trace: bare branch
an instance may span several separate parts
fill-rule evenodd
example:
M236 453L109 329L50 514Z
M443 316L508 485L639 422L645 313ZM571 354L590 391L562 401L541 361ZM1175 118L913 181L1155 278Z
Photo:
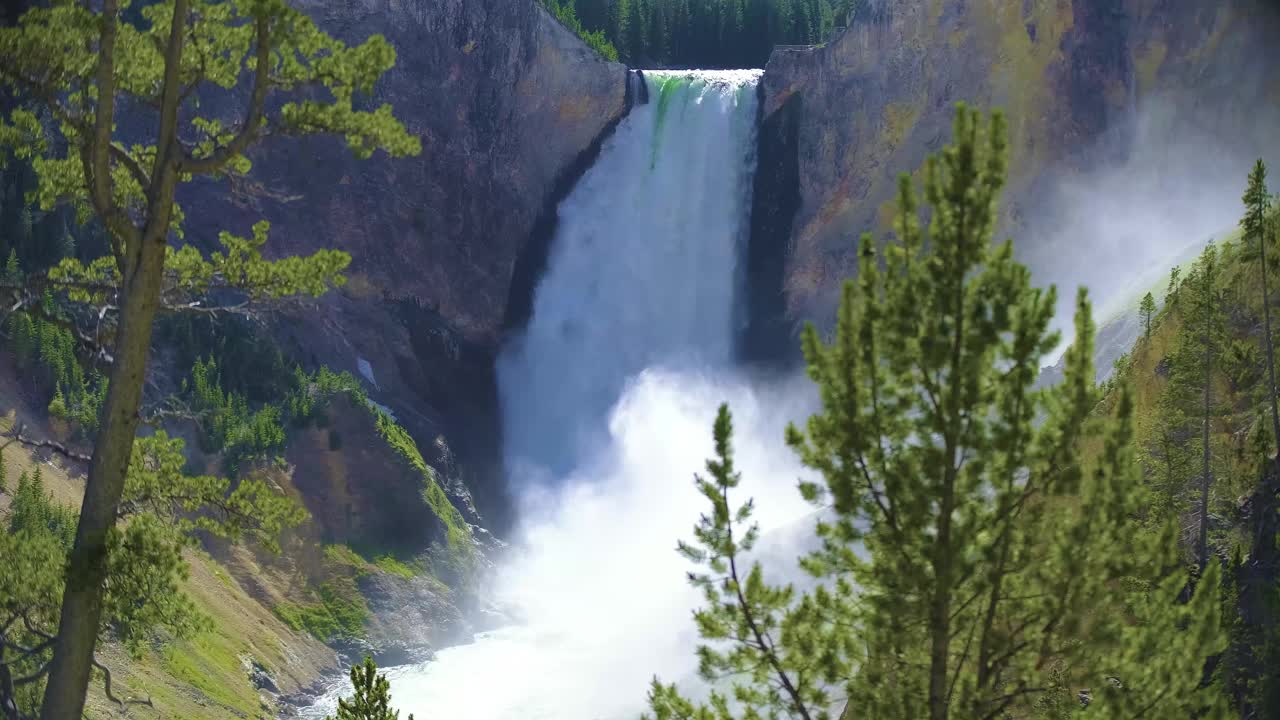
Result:
M104 695L111 701L123 707L130 705L145 705L149 707L154 707L153 703L150 697L144 700L132 699L123 700L118 698L113 694L112 687L112 678L110 670L95 657L93 657L92 662L93 666L102 672L104 680Z
M77 462L90 463L91 456L73 450L58 442L47 440L35 440L22 435L26 425L18 422L12 429L2 436L10 438L4 445L0 446L1 451L16 442L27 447L51 450Z

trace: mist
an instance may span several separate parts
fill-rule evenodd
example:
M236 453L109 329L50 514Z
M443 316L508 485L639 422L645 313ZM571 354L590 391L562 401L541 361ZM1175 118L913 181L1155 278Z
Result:
M1118 119L1101 140L1081 153L1088 161L1088 171L1050 171L1037 188L1041 197L1015 241L1039 285L1056 284L1060 295L1054 326L1065 334L1062 349L1070 340L1076 288L1087 287L1094 306L1094 318L1099 324L1134 311L1142 295L1149 290L1161 301L1171 266L1193 260L1208 241L1227 237L1234 231L1242 210L1241 199L1250 166L1270 148L1260 140L1267 135L1271 112L1259 112L1253 119L1254 127L1239 129L1198 121L1195 109L1170 96L1145 97L1130 115ZM1136 336L1137 321L1122 342L1127 346Z
M482 642L446 649L434 661L408 674L392 672L392 692L399 709L422 717L531 718L578 720L635 717L644 707L648 685L655 674L668 682L695 679L697 635L690 614L702 598L685 580L691 566L675 551L676 539L692 540L692 526L708 506L693 486L693 476L713 453L711 427L720 402L728 402L734 415L736 459L744 478L741 488L731 500L737 504L753 496L762 530L797 527L812 512L794 487L805 472L782 440L787 420L804 420L816 399L810 383L802 378L754 388L742 380L650 369L630 381L608 420L608 443L553 489L534 484L521 501L524 524L513 539L513 549L494 572L490 593L517 621L510 627L488 634ZM790 552L771 543L766 578L794 570L798 549ZM786 536L807 537L813 533L788 532Z

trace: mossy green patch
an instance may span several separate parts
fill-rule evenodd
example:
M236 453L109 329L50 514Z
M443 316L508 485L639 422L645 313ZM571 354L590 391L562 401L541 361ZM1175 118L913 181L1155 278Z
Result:
M426 573L420 560L405 560L392 553L378 548L359 545L332 544L325 546L324 551L327 562L339 568L353 569L357 577L375 571L406 578L412 578Z
M997 103L1003 107L1009 120L1010 145L1013 163L1025 168L1042 168L1047 145L1034 142L1047 118L1046 109L1053 106L1048 69L1062 59L1061 40L1075 26L1071 3L1060 0L1029 0L1025 2L999 2L986 5L989 10L974 12L978 47L992 53L992 83Z
M411 565L392 556L388 555L383 555L376 558L373 562L374 566L383 572L408 579L416 577L424 573L422 568L415 565Z
M317 588L318 602L304 603L282 602L274 608L276 615L289 626L295 630L307 632L318 639L325 641L360 637L369 618L369 608L351 580L345 582L336 580L323 583Z
M890 151L897 150L915 127L921 113L920 107L912 104L895 102L885 105L880 143Z
M338 566L350 567L360 569L364 568L367 564L364 558L349 546L344 544L329 544L324 546L324 552L325 558L328 562Z

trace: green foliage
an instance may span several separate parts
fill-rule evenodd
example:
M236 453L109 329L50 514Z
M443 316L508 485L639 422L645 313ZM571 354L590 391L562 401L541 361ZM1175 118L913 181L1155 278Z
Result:
M422 574L422 570L418 567L412 566L390 555L384 554L374 558L373 564L380 570L385 573L398 576L403 578L410 579Z
M222 390L217 362L211 357L204 361L198 361L192 369L191 381L187 389L193 409L199 416L206 452L224 452L229 473L235 474L245 461L263 456L284 446L285 437L280 408L269 404L251 412L247 399L243 396Z
M24 532L47 536L64 549L69 549L75 533L76 513L71 510L55 503L45 489L42 470L38 464L32 473L21 472L10 509L9 520L9 533L14 535Z
M281 0L161 0L122 17L129 3L79 4L59 1L30 8L12 25L0 28L0 87L29 99L35 108L16 106L0 122L0 158L29 162L39 179L32 197L44 211L66 202L74 207L81 222L95 216L109 231L110 257L89 262L65 261L50 280L70 301L94 304L97 337L115 337L112 406L95 438L97 456L118 459L90 465L82 522L68 573L87 582L65 600L64 642L50 670L44 713L59 717L77 717L83 711L86 678L96 640L92 619L102 602L111 530L120 530L118 513L128 469L120 459L131 457L154 319L159 309L191 309L208 298L191 298L223 285L253 300L322 292L336 282L347 256L332 251L265 264L258 251L266 239L266 223L255 224L251 240L221 233L224 251L205 259L188 245L176 251L166 241L183 235L183 211L175 202L179 185L203 176L219 179L245 175L251 168L246 154L263 136L336 134L362 159L381 149L394 156L418 154L422 145L393 115L389 104L362 111L378 80L395 62L395 52L381 35L351 47L321 31L307 15ZM240 91L249 94L237 104L244 114L232 122L202 113L202 102ZM115 107L129 108L133 126L148 130L141 135L121 133ZM5 287L4 292L17 308L32 303L30 289ZM252 428L255 443L274 423L262 422Z
M377 674L377 667L371 657L366 657L362 664L353 666L350 675L354 693L350 699L340 699L335 720L399 720L399 712L390 708L389 684L384 675ZM412 713L407 720L413 720Z
M787 442L821 479L800 483L800 494L825 512L815 529L822 547L800 561L819 584L810 592L767 582L763 567L743 560L758 535L751 501L737 505L731 496L738 485L728 410L723 408L715 424L715 456L695 482L711 506L680 551L706 569L690 578L706 598L695 618L706 643L698 652L702 677L728 679L732 689L697 705L656 680L649 699L656 718L830 718L838 698L846 698L846 716L880 719L1020 717L1037 705L1052 712L1066 687L1090 693L1090 718L1221 716L1222 697L1199 689L1205 660L1226 646L1220 619L1219 568L1211 564L1187 602L1178 601L1189 579L1179 556L1176 517L1138 526L1147 499L1133 452L1133 403L1127 387L1120 386L1111 414L1097 413L1090 304L1081 290L1063 383L1049 389L1035 389L1041 359L1059 340L1049 329L1056 293L1033 288L1028 270L1014 261L1011 243L992 245L996 201L1005 179L1005 125L998 113L985 127L975 112L959 107L952 145L928 160L923 175L930 220L927 232L920 227L917 195L908 176L901 180L895 236L879 258L869 237L863 239L858 279L845 284L835 337L826 343L811 326L802 337L810 376L818 386L823 407L803 428L789 427Z
M395 51L380 35L352 48L320 31L306 14L274 0L228 3L192 0L185 21L189 41L178 57L182 87L235 89L245 71L255 72L260 41L267 49L263 91L273 95L305 87L324 88L327 99L317 92L260 108L264 115L252 123L268 122L275 132L299 134L332 133L342 136L357 157L366 157L380 147L397 156L420 153L420 144L392 115L388 104L369 111L356 110L356 98L369 94L378 78L395 63ZM0 31L0 80L22 91L51 84L70 93L51 105L59 135L73 142L84 141L93 117L92 92L99 59L96 52L101 17L89 7L57 3L25 12L17 26ZM173 1L152 4L141 9L142 22L134 24L110 17L116 33L113 90L146 106L158 106L164 89L165 56L174 12ZM42 208L49 209L61 198L73 200L85 218L93 209L78 153L59 154L58 144L30 111L16 110L0 129L0 145L9 146L19 158L32 159L41 180L36 194ZM240 176L250 169L240 134L257 128L228 126L220 119L192 112L184 116L183 136L195 139L183 164L185 181L198 172ZM113 166L114 200L124 206L143 204L147 185L132 166L149 169L157 155L156 146L121 144L120 164ZM198 92L185 100L192 110L198 107Z
M336 565L354 568L358 570L362 569L366 564L365 559L349 546L344 544L329 544L324 546L324 554L327 561Z
M107 379L96 369L86 373L77 354L77 342L70 330L57 322L19 310L8 317L7 323L15 359L20 368L35 370L41 384L51 392L48 409L51 416L73 422L83 437L90 437L96 432L107 391ZM57 311L50 309L41 315L56 317ZM55 304L47 297L44 304L50 308Z
M1254 386L1261 379L1262 355L1257 345L1241 339L1232 339L1226 347L1224 359L1224 371L1227 375L1233 388L1237 390Z
M342 394L350 395L359 405L369 405L367 395L357 379L348 372L335 373L325 365L314 373L309 375L299 367L295 368L293 387L284 400L283 405L286 413L295 425L305 426L318 420L327 408L331 399Z
M369 616L368 606L353 584L336 581L323 583L317 588L318 602L304 604L287 602L277 604L273 611L288 625L295 630L308 632L316 638L326 642L360 637Z
M270 549L278 551L277 538L284 529L296 526L305 519L305 511L265 479L252 476L235 481L213 476L196 476L185 474L184 442L161 431L136 442L122 504L131 512L146 512L164 518L186 536L193 536L197 530L235 541L247 537Z
M66 549L55 536L49 533L25 529L17 533L0 531L0 618L9 629L0 640L0 660L15 680L16 697L6 697L6 688L0 685L0 706L9 701L14 703L20 713L32 715L38 710L43 689L41 680L36 677L47 658L50 629L57 626L58 609L57 602L61 596L63 580L60 573ZM27 618L29 623L13 622L18 618ZM27 648L33 652L25 653L17 647Z
M1159 459L1160 472L1155 502L1163 517L1166 512L1191 512L1207 530L1208 517L1201 505L1205 485L1210 483L1217 456L1209 427L1218 420L1227 409L1214 393L1214 374L1225 339L1224 302L1218 262L1218 248L1211 243L1188 273L1181 290L1185 295L1181 312L1182 321L1175 345L1169 356L1169 379L1162 397L1155 442L1147 448L1150 456Z
M270 337L265 326L249 317L233 316L211 317L203 314L175 313L157 319L156 335L157 345L173 353L171 365L178 368L188 368L207 357L218 358L220 384L224 390L242 395L252 404L278 402L294 380L293 366L286 359L280 345Z
M421 576L425 570L419 561L407 562L384 550L364 545L329 544L324 547L325 559L336 567L353 569L358 578L375 569L384 573L408 579Z
M1139 308L1139 312L1143 322L1145 337L1149 338L1151 333L1153 317L1157 309L1154 297L1151 292L1147 292L1142 299Z
M259 457L284 445L284 419L297 428L320 422L334 397L346 395L367 411L379 434L392 450L423 477L423 500L442 524L445 534L445 552L439 559L441 572L459 579L469 577L474 553L470 530L460 512L455 508L408 432L370 401L359 381L348 372L335 372L324 365L312 374L295 367L291 387L256 410L251 410L246 398L222 389L219 364L211 358L197 361L185 390L193 409L200 415L207 450L224 452L228 469L235 472L246 459ZM383 569L395 575L410 568L402 566ZM334 446L335 431L330 432L330 447Z
M544 4L560 17L567 7L571 20L560 19L570 27L596 31L616 48L621 58L630 64L644 66L763 67L776 44L819 44L827 41L849 20L867 16L865 0L654 0L544 0Z
M1240 225L1244 238L1249 245L1256 246L1264 241L1270 233L1269 216L1271 209L1271 198L1266 186L1267 168L1260 158L1255 164L1249 175L1246 190L1241 200L1245 208L1245 214L1241 217Z
M133 656L139 656L154 643L159 630L174 638L188 638L208 629L208 620L180 588L189 571L182 552L195 544L198 531L234 540L249 536L272 550L281 531L302 521L302 509L261 480L249 478L234 485L222 478L186 476L183 472L183 441L159 432L136 442L121 510L124 521L113 530L108 541L107 576L101 633L116 638ZM77 512L55 502L46 490L39 465L30 473L22 473L11 504L7 527L0 535L0 626L22 616L31 619L17 638L10 636L10 641L29 648L56 630L65 562L76 531ZM17 658L0 652L0 662L19 675L47 664L50 647L44 644L38 652ZM32 691L21 706L32 712L40 693ZM10 582L9 568L21 573L22 582Z
M1170 279L1166 294L1166 306L1173 304L1176 299L1176 294L1181 282L1181 267L1175 264L1170 271Z
M575 11L574 0L540 0L543 4L559 22L579 36L590 47L605 59L616 62L619 58L618 50L607 38L602 30L589 31L584 28Z
M23 283L24 275L21 269L17 255L16 250L11 249L0 277L6 283L17 285Z
M269 223L265 220L254 223L252 237L243 238L224 231L219 234L219 242L223 249L206 257L191 244L176 249L171 246L166 247L162 301L169 309L180 310L204 305L211 291L234 291L241 297L240 306L265 302L299 295L317 297L331 289L345 284L346 278L342 273L350 263L350 254L339 250L321 249L309 256L289 256L276 260L265 260L261 252L268 239ZM121 286L120 269L114 257L104 256L86 264L75 258L65 258L48 272L54 287L63 290L72 302L100 305L109 300Z

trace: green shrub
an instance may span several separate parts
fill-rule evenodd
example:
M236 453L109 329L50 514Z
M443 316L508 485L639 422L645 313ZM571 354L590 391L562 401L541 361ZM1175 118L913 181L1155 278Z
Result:
M95 369L87 375L76 353L77 343L71 332L62 326L24 312L15 312L8 319L7 325L16 362L20 368L35 370L41 384L51 394L48 406L50 415L76 424L77 429L83 437L90 437L96 432L102 407L105 402L107 379ZM45 298L46 312L56 314L52 298Z

